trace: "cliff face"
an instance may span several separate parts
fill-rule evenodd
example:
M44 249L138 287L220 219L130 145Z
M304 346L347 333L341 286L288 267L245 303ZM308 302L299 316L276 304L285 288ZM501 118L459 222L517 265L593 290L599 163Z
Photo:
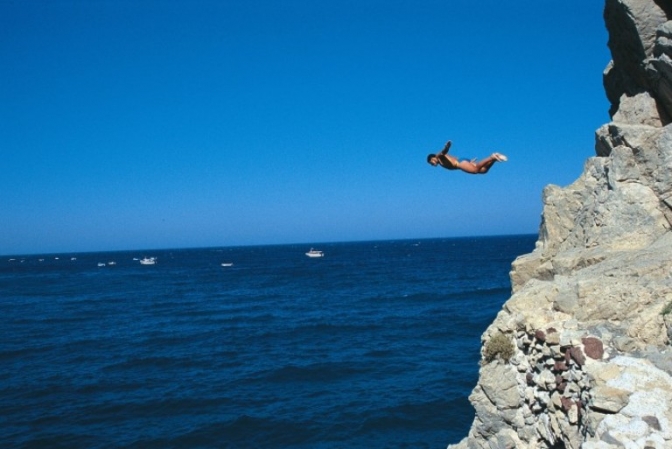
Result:
M672 2L668 0L606 0L604 15L609 35L609 45L613 58L604 73L604 86L611 105L611 122L596 130L596 156L586 161L581 177L566 188L547 186L543 193L543 215L536 249L513 262L511 274L513 294L483 336L483 356L478 383L469 398L477 413L468 436L453 448L555 448L591 449L630 448L672 448L672 311L672 248L672 83ZM492 343L504 335L514 352L508 360L493 355Z

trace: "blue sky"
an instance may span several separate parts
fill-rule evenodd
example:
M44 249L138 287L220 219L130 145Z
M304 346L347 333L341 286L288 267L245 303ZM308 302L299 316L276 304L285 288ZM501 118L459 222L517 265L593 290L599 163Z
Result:
M610 59L600 0L518 0L514 2L455 0L266 0L180 1L80 0L18 1L0 0L0 170L0 254L15 254L290 243L315 243L337 241L537 233L540 222L542 189L546 184L568 185L578 177L587 158L594 156L594 131L609 120L601 73ZM453 141L452 155L482 158L497 150L510 158L481 177L428 166L425 155L440 150L448 138Z

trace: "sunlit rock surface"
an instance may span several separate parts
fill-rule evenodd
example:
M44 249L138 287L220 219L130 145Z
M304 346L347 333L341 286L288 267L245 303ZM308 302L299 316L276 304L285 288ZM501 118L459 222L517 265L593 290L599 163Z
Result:
M604 15L612 58L603 75L612 120L596 131L595 156L586 161L582 175L569 187L547 186L543 193L543 214L536 248L532 253L519 257L511 266L512 295L482 338L484 348L495 334L504 334L515 348L514 355L507 361L499 359L480 365L479 380L469 398L477 413L468 436L453 448L463 449L546 448L600 449L625 448L672 448L672 307L672 124L672 2L668 0L606 0Z

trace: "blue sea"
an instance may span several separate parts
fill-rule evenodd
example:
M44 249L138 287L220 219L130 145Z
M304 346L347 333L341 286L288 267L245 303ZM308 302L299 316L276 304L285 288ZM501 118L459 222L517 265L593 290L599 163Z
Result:
M286 245L17 256L0 257L0 448L382 448L443 448L465 437L475 414L467 398L477 381L480 337L510 294L509 271L514 258L533 250L537 235L313 244L325 257L307 258L310 245ZM140 265L142 257L156 257L156 265Z

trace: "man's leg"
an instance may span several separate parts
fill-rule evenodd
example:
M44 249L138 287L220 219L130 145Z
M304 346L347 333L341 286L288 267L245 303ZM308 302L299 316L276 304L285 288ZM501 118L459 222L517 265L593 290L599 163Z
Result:
M479 174L483 174L487 173L494 163L495 162L503 162L508 160L506 156L498 153L493 153L492 155L480 162L476 164Z
M484 174L487 173L494 163L498 161L498 159L493 155L475 164L476 168L476 173L480 174Z

